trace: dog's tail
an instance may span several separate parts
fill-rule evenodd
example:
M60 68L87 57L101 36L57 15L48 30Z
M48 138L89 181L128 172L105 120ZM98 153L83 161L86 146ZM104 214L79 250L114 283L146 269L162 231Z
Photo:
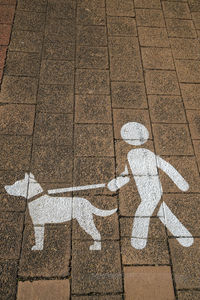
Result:
M117 207L116 209L108 210L102 210L95 207L92 208L92 213L98 216L103 216L101 217L109 216L113 214L117 211Z

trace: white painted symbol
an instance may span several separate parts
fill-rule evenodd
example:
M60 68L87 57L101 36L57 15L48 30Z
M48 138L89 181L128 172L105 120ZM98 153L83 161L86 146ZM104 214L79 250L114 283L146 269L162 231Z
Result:
M111 215L117 211L117 209L109 210L102 210L95 207L87 200L83 198L73 197L52 197L47 194L43 195L40 195L43 191L42 187L36 181L32 174L28 175L26 172L24 179L16 182L12 185L5 186L7 193L14 196L21 196L30 199L38 195L38 198L28 203L28 207L31 218L34 226L35 240L35 244L32 248L32 250L42 250L44 246L44 228L45 224L54 223L62 223L68 221L72 219L76 219L81 227L92 237L94 241L93 245L90 246L90 250L101 250L101 236L96 227L93 220L93 215L105 217ZM95 188L100 186L98 185L93 185L91 186L80 187L80 191L86 188ZM64 190L50 190L51 193L57 193ZM73 188L65 189L66 191L73 190ZM100 184L101 187L105 186L105 184ZM79 187L76 187L75 190L79 190Z
M134 149L129 152L127 156L129 165L135 181L141 200L141 202L136 211L132 229L131 244L134 248L139 249L145 248L147 242L150 218L161 199L163 192L161 183L159 178L158 169L159 168L167 174L180 190L185 191L189 190L189 185L174 167L160 157L149 150L142 148ZM158 212L158 216L161 221L176 238L181 245L185 247L189 247L193 244L194 240L191 234L176 217L169 208L163 201ZM131 145L138 146L143 144L148 140L149 136L147 128L142 124L134 122L131 122L124 125L121 129L121 135L125 142ZM125 166L124 172L120 174L120 176L112 180L108 184L108 188L112 191L116 191L124 185L129 182L128 166Z

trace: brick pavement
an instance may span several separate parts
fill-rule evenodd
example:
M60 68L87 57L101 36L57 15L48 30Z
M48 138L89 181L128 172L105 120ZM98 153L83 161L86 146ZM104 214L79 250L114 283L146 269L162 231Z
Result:
M104 300L133 299L179 299L200 299L200 223L199 219L200 207L200 69L200 0L119 0L0 0L0 80L3 73L0 97L0 176L1 180L0 195L1 242L0 247L0 271L1 275L0 298L22 300L43 299L100 299ZM32 172L44 190L57 188L108 182L124 170L127 154L133 147L123 142L120 133L121 126L128 122L140 122L146 126L150 134L149 142L144 146L159 155L174 166L189 183L190 189L184 193L177 188L165 173L159 172L164 191L163 200L192 234L195 240L194 244L187 248L182 247L156 216L157 210L151 218L149 237L146 248L141 250L134 249L130 243L131 227L140 199L133 180L114 194L106 188L79 192L73 192L73 196L83 196L95 206L104 209L118 208L118 213L105 218L94 216L95 223L102 236L102 251L90 251L91 239L75 220L60 224L49 224L45 226L45 242L43 251L31 251L34 241L33 227L25 198L8 195L3 187L23 178L26 172Z

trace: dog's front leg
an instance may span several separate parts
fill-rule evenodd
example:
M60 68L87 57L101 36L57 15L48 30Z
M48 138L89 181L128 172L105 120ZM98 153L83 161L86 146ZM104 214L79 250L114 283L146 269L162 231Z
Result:
M32 250L43 250L44 244L44 225L42 226L34 226L35 240L35 244L32 248Z

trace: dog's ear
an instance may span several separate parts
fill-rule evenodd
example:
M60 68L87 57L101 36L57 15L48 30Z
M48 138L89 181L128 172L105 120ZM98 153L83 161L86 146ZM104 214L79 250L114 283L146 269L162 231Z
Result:
M34 175L31 173L29 175L31 179L35 179Z
M25 179L28 179L29 176L28 173L25 173Z

